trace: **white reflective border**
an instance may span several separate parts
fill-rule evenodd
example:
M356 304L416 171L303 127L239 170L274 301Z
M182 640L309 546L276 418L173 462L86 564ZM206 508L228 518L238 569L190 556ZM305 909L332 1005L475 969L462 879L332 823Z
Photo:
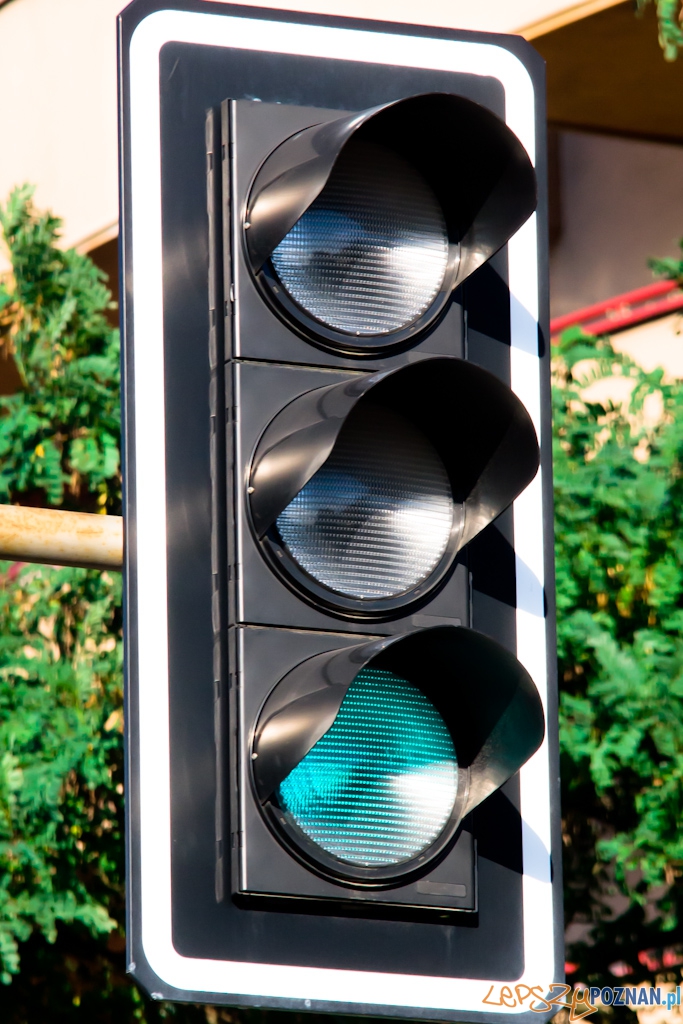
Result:
M535 94L529 74L517 57L496 45L190 12L160 11L148 16L135 30L130 47L132 234L134 282L135 470L136 495L140 801L142 946L150 968L168 985L191 992L481 1012L494 1009L481 1003L495 978L485 981L187 958L173 948L171 921L171 856L167 610L163 595L167 592L163 326L160 143L159 49L172 41L493 76L501 82L505 93L507 122L535 161ZM549 750L546 742L521 771L523 829L524 973L519 983L547 987L554 981L553 907L550 868ZM514 506L518 604L517 619L518 656L533 677L545 701L547 693L545 623L543 613L543 511L540 474ZM509 243L512 340L512 386L530 412L540 437L540 369L537 351L538 281L535 220L533 216ZM515 1014L520 1011L500 1006L494 1012Z

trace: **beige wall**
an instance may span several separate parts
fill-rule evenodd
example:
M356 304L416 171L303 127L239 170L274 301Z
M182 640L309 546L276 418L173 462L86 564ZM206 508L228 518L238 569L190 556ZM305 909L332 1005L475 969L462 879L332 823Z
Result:
M3 143L0 153L0 201L16 183L27 181L37 184L37 203L65 218L64 244L90 246L115 234L117 214L116 14L126 5L120 0L12 0L0 7L0 108ZM612 5L616 0L591 0L570 4L562 0L345 0L265 0L264 6L472 29L508 32L526 29L529 36L539 32L549 17L554 24Z
M72 244L115 224L118 214L117 177L116 47L115 18L122 5L120 0L15 0L0 9L0 96L3 145L0 154L0 198L4 199L12 186L27 180L37 185L37 202L65 218L65 243Z
M644 323L615 335L613 339L613 346L617 351L625 353L648 372L663 366L666 371L666 379L683 379L683 313L679 312L648 323Z

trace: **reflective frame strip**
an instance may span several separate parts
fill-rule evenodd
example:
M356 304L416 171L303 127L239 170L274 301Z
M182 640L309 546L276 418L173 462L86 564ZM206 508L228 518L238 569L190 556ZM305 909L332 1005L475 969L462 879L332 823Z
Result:
M141 901L142 946L150 968L168 985L187 992L480 1012L487 989L499 979L477 980L199 959L180 956L173 947L171 921L171 841L167 607L159 595L167 592L165 461L158 456L165 446L159 63L161 46L170 41L489 76L499 80L505 92L506 120L535 163L535 109L533 85L527 69L515 55L495 44L392 34L329 25L325 26L167 10L151 14L136 27L130 44L131 174L134 300L135 462L137 558ZM520 772L523 833L524 974L517 981L522 984L548 986L554 981L554 946L550 848L549 754L547 740ZM546 630L543 607L543 508L540 473L514 505L517 588L517 654L547 701ZM528 408L540 437L540 364L538 354L538 278L535 215L509 241L512 388ZM513 1015L525 1009L496 1006L495 1013Z

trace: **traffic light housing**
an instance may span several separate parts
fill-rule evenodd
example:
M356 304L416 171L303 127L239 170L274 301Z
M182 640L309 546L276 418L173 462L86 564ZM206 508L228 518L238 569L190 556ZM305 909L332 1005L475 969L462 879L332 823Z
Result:
M200 4L174 12L137 0L121 20L129 531L128 660L131 969L148 991L172 998L410 1016L468 1020L487 1014L486 984L514 982L549 987L560 963L552 589L547 392L542 273L544 218L541 75L537 59L522 41ZM148 68L158 68L157 96Z
M464 842L456 851L458 830L469 813L508 780L540 746L544 732L543 711L534 682L516 659L500 645L474 631L456 626L438 626L322 652L296 665L269 691L245 749L244 789L248 788L248 770L251 763L256 801L288 856L276 857L271 849L261 886L275 890L279 864L286 878L291 854L334 886L317 883L317 895L339 899L341 885L376 902L445 910L474 909L474 886L471 877L448 883L430 882L430 865L442 874L449 859L461 867ZM242 844L256 877L263 868L261 838L253 823ZM310 895L316 884L300 872L291 894Z
M311 123L279 143L256 172L246 203L245 236L250 267L265 296L314 343L361 356L412 344L442 313L455 287L494 254L533 212L536 204L535 176L524 147L497 116L464 97L439 93L413 96L340 117L323 110L309 113ZM328 249L324 259L309 245L342 242L348 243L338 253ZM331 281L346 260L344 295ZM415 290L407 301L400 302L400 283ZM315 297L315 288L326 281L329 294ZM281 111L270 109L276 133ZM314 311L307 307L307 295L314 303ZM360 225L363 237L353 232Z

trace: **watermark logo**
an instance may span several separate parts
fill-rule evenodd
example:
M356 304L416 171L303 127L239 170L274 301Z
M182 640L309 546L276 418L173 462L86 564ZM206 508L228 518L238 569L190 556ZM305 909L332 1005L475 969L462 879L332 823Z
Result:
M528 1009L540 1013L556 1012L564 1008L569 1009L569 1021L574 1022L589 1016L604 1007L630 1007L635 1010L644 1007L664 1007L669 1011L681 1005L681 988L670 989L661 987L631 986L573 988L565 984L554 984L549 987L519 984L515 986L503 985L492 985L482 1001L487 1006Z

